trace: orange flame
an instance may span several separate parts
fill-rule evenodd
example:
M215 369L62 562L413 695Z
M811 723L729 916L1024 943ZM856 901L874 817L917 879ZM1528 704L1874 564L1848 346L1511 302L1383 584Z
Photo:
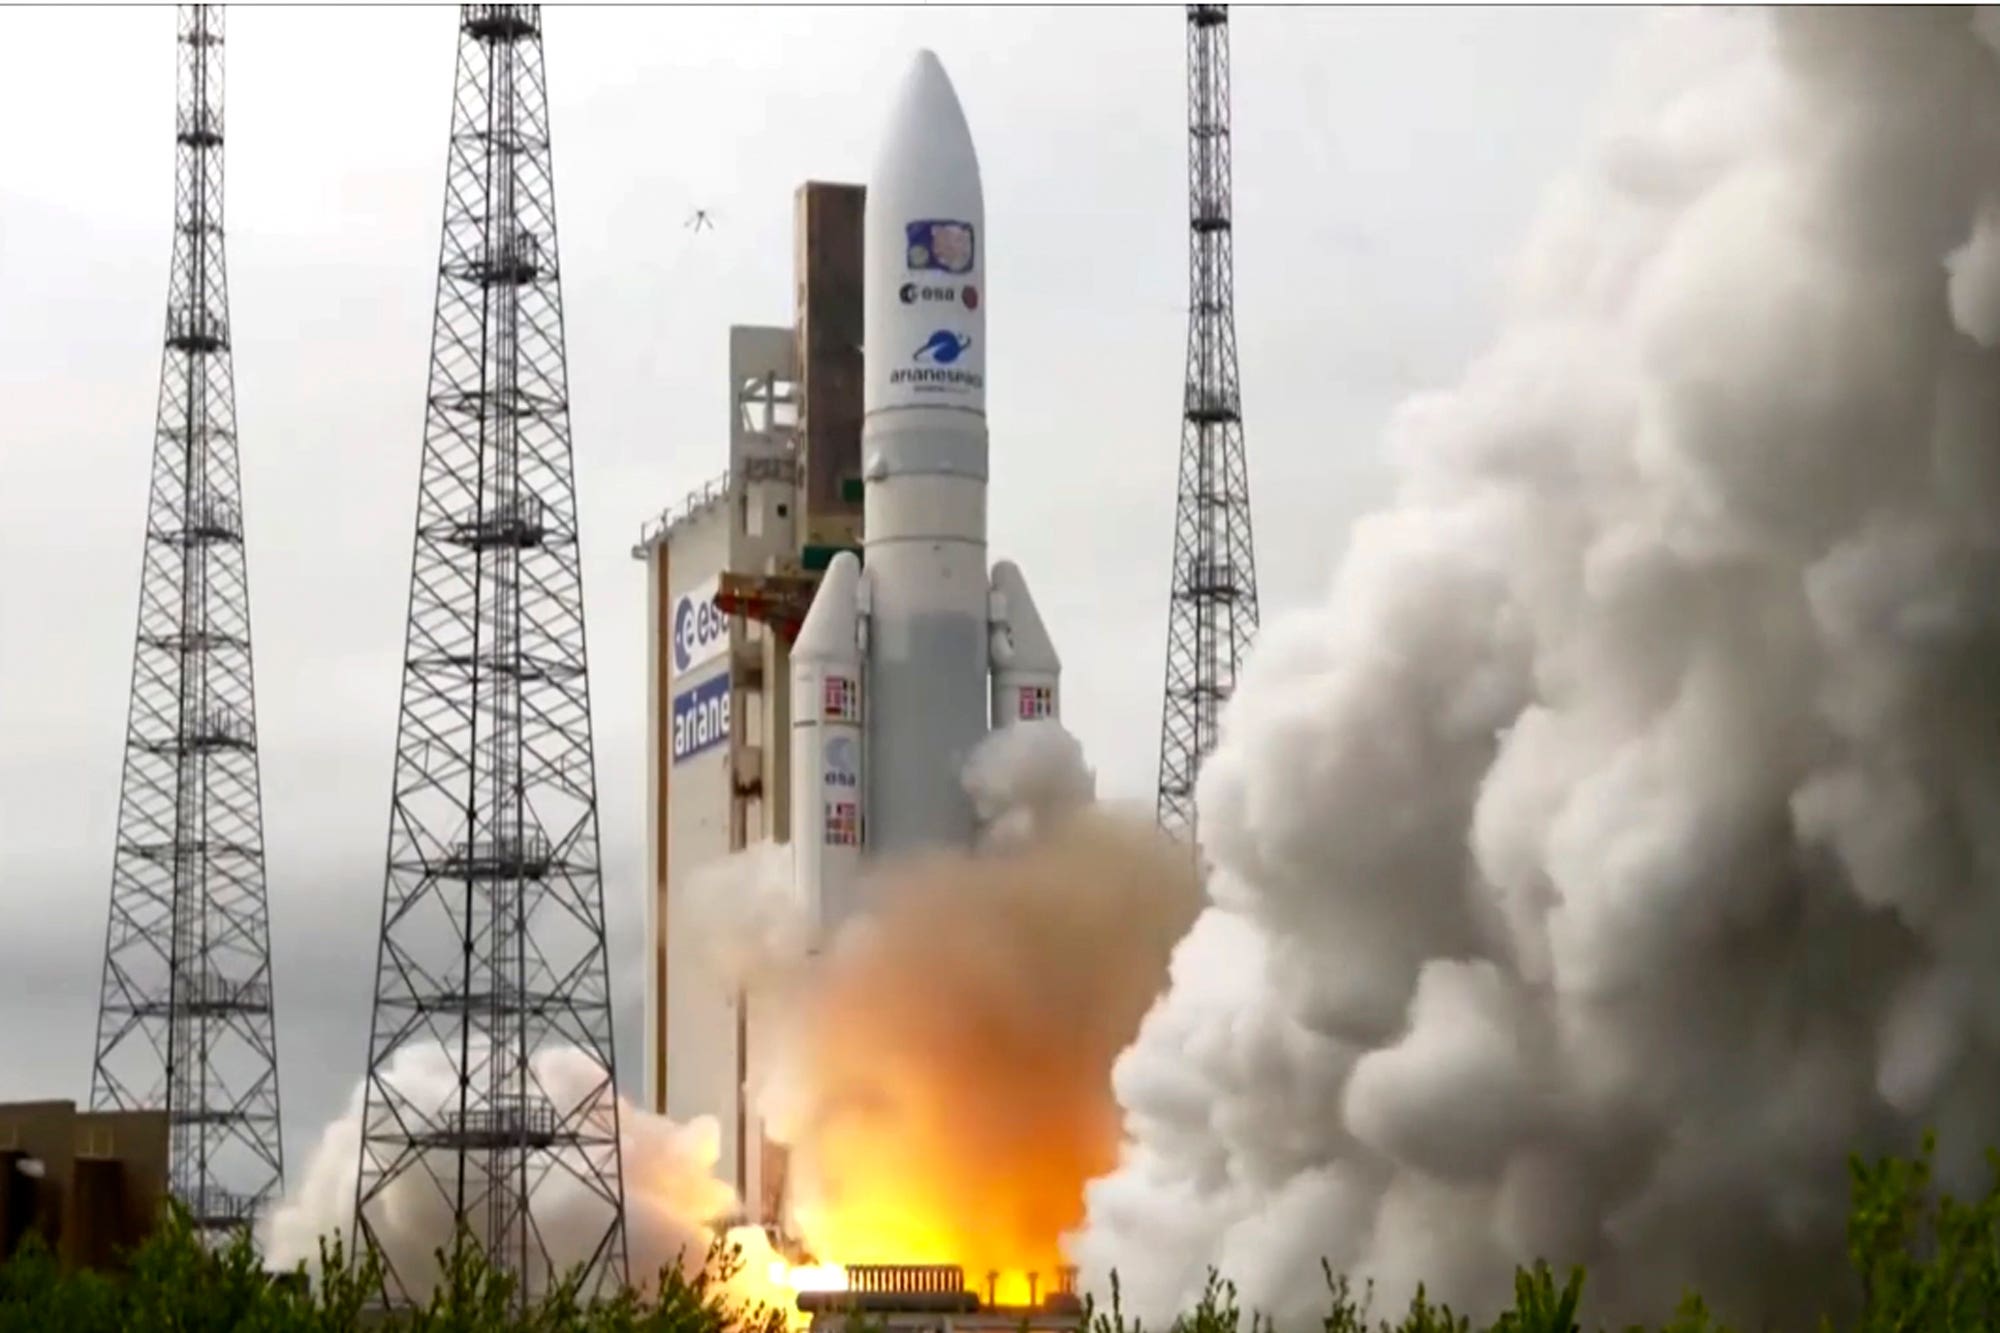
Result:
M950 1263L962 1266L969 1289L1019 1306L1055 1290L1063 1235L1082 1221L1084 1185L1115 1166L1121 1125L1110 1083L1110 1069L1164 984L1171 947L1192 921L1199 895L1188 856L1152 829L1091 815L1032 845L1003 853L940 856L904 865L872 886L877 911L829 954L797 1015L795 1059L786 1072L804 1092L791 1163L791 1222L815 1256L840 1263Z

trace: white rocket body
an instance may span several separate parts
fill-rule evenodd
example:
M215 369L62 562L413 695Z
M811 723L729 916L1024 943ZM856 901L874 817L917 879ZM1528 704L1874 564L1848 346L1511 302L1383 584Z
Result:
M828 568L793 653L793 839L799 884L829 928L853 913L860 857L894 856L930 846L970 846L976 831L972 803L960 779L965 763L990 728L1059 716L1060 663L1018 569L1009 561L987 571L986 241L980 172L968 127L949 79L933 54L922 51L900 89L867 192L864 238L863 562L843 553ZM841 732L825 716L828 673L860 666L859 778L852 797L835 801L829 748ZM859 855L841 841L848 800L861 824Z

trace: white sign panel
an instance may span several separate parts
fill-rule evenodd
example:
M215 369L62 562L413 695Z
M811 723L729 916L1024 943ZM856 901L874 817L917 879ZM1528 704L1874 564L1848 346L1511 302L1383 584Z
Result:
M725 653L728 645L729 618L715 605L714 599L719 589L719 579L712 577L675 600L671 621L673 676L679 678L710 663Z
M727 673L720 673L675 696L672 702L671 758L674 765L728 741L731 725L731 683Z

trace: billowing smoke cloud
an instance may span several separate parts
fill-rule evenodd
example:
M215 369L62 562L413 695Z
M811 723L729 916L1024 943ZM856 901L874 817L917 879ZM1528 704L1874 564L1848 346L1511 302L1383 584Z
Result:
M1056 721L1044 720L1012 726L991 734L969 759L962 779L982 826L982 845L995 846L1025 842L1045 833L1095 801L1095 776L1086 764L1080 743Z
M791 848L786 844L757 842L693 871L679 900L684 916L677 924L698 941L698 952L721 983L758 993L788 985L814 945L812 914L796 889Z
M1081 1220L1083 1184L1115 1163L1119 1123L1108 1072L1165 982L1168 954L1194 917L1199 897L1189 857L1150 828L1098 810L1080 746L1053 722L1000 732L975 754L965 775L984 827L981 851L942 851L886 869L869 887L870 911L818 951L793 886L788 848L755 847L721 860L689 882L682 920L727 983L746 987L771 1039L751 1070L773 1135L789 1145L792 1224L822 1261L961 1262L978 1282L989 1267L1054 1276L1058 1236ZM735 1193L715 1177L720 1134L709 1116L683 1125L620 1102L631 1275L642 1282L679 1257L685 1269L700 1263L716 1230L740 1212ZM325 1131L292 1195L264 1223L265 1253L280 1266L316 1259L319 1238L351 1227L362 1107L358 1090L346 1113ZM405 1276L431 1273L430 1256L449 1241L451 1220L428 1180L412 1171L371 1211L390 1259ZM587 1245L601 1228L600 1204L580 1191L536 1198L543 1235ZM746 1259L735 1293L740 1302L784 1302L764 1232L744 1227L728 1233ZM442 1050L409 1048L389 1075L406 1093L445 1102L455 1085ZM546 1052L536 1071L555 1101L572 1104L597 1085L595 1066L577 1050Z
M1324 609L1267 627L1199 789L1213 902L1174 957L1171 988L1115 1071L1127 1142L1070 1248L1094 1282L1116 1267L1129 1306L1154 1319L1186 1307L1211 1263L1235 1278L1248 1302L1297 1322L1323 1311L1322 1256L1400 1305L1416 1284L1482 1315L1504 1300L1513 1263L1538 1256L1590 1264L1602 1317L1661 1317L1690 1281L1747 1322L1815 1310L1836 1284L1850 1151L1905 1147L1923 1124L1944 1134L1946 1180L1974 1185L2000 1104L2000 475L2000 77L1991 16L1962 11L1804 8L1772 13L1674 12L1650 36L1617 127L1555 196L1532 239L1502 337L1456 389L1408 403L1392 427L1401 480L1393 505L1357 526Z
M620 1101L621 1146L626 1189L628 1254L632 1279L644 1288L670 1263L692 1272L706 1260L715 1224L737 1210L734 1192L713 1173L719 1154L718 1126L707 1116L683 1126ZM291 1194L263 1220L261 1240L267 1261L280 1269L304 1262L316 1269L321 1238L339 1235L350 1252L363 1111L359 1087L344 1113L324 1130ZM433 1257L452 1238L452 1217L442 1195L422 1168L404 1171L370 1208L369 1217L385 1257L412 1295L423 1298L437 1272ZM540 1233L558 1272L585 1261L605 1226L604 1204L564 1171L552 1171L534 1197ZM451 1063L441 1046L408 1046L395 1057L385 1078L418 1105L448 1106L457 1088ZM536 1077L555 1105L578 1106L603 1081L600 1067L575 1048L555 1048L536 1059ZM751 1246L740 1299L747 1303L764 1299L770 1255L754 1231L732 1239Z

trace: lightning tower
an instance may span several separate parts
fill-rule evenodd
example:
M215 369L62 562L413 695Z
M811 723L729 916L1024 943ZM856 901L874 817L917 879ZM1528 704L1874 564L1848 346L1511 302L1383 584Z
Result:
M516 1281L524 1302L573 1264L587 1265L586 1290L626 1280L624 1210L581 578L540 6L462 5L445 198L356 1211L357 1230L385 1259L388 1302L419 1301L435 1277L382 1245L378 1227L391 1212L444 1211Z
M223 205L223 16L221 6L179 7L176 214L119 814L90 1101L95 1109L165 1109L170 1123L169 1188L205 1232L234 1230L282 1191L283 1172L251 645L224 250Z
M1162 827L1193 839L1197 833L1194 793L1199 767L1215 745L1218 714L1232 692L1259 617L1233 306L1232 165L1227 5L1187 6L1190 208L1190 288L1189 331L1170 594L1157 812Z

